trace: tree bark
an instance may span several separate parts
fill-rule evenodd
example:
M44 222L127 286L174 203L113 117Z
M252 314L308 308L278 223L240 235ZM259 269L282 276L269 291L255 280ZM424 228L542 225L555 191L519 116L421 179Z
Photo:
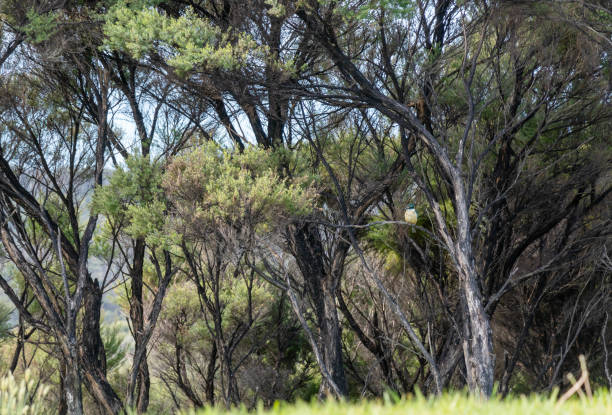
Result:
M70 361L66 365L65 377L63 381L63 384L65 396L66 410L68 415L83 415L81 383L81 377L80 377L78 361Z
M147 359L146 356L146 351L145 356L139 368L138 387L137 413L142 414L146 413L148 406L149 402L150 382L150 377Z
M134 396L137 395L135 404L138 413L145 413L147 409L149 401L150 378L147 361L146 352L146 344L143 344L144 322L143 297L143 274L145 250L145 242L143 238L139 238L135 240L134 255L131 271L131 276L130 317L135 345L135 350L145 349L144 353L138 353L142 362L133 362L132 371L137 365L138 371L136 384L128 383L128 398L127 402L128 406L134 405ZM137 355L135 352L135 359Z
M209 362L207 368L207 372L205 380L205 387L206 399L209 405L214 405L214 379L216 371L217 351L217 347L216 342L213 342L211 354Z
M471 391L474 391L485 397L490 396L493 390L495 357L493 348L492 335L489 316L485 312L473 256L469 217L468 211L469 207L465 200L462 186L456 184L461 180L455 177L455 194L457 218L458 240L454 250L456 265L467 310L467 333L464 333L463 345L468 385Z
M85 383L90 393L101 407L105 409L108 414L118 414L123 408L121 401L108 382L106 378L106 355L102 339L100 335L100 312L102 300L102 290L97 281L87 277L86 289L84 297L84 312L82 321L83 331L81 342L81 360Z
M323 246L314 225L298 225L289 230L289 245L305 280L307 294L313 303L318 333L318 346L321 351L326 368L342 396L347 396L348 390L342 357L341 338L341 329L337 314L335 293L338 282L337 278L333 278L333 273L327 273L323 261L324 255ZM319 391L324 394L330 393L333 389L323 380Z
M66 367L65 363L63 359L59 359L59 373L60 377L59 382L60 382L59 387L59 396L58 411L58 415L67 415L67 407L65 387Z
M203 403L197 395L193 389L189 380L183 355L182 350L182 345L177 338L175 345L176 372L177 376L177 384L181 390L193 404L196 407L202 407Z
M345 375L342 355L341 338L341 329L338 318L335 299L335 287L329 287L329 281L326 281L322 298L324 307L323 314L323 321L319 323L321 328L321 340L325 363L334 381L344 395L348 395L348 389ZM321 387L321 391L324 395L328 395L331 391L329 386L325 381Z

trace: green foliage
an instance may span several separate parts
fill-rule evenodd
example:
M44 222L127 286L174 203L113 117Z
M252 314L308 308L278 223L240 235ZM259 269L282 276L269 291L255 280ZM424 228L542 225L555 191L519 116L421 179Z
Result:
M9 334L11 327L10 322L11 316L13 309L10 305L4 303L0 303L0 340L6 339Z
M400 256L397 238L397 232L396 225L390 224L380 224L382 225L370 226L364 233L364 239L372 248L386 256L388 261L391 263L395 263L399 261ZM375 217L373 221L382 220L385 218Z
M275 17L281 17L285 15L286 13L286 7L278 0L265 0L265 4L266 4L271 7L268 10L268 14Z
M215 341L220 341L215 337L217 329L224 333L225 338L230 339L246 325L251 326L247 334L234 344L234 362L238 362L238 380L242 401L253 404L259 399L269 402L281 396L291 400L297 398L309 399L317 393L319 382L307 341L304 336L286 298L275 295L276 290L262 280L237 277L235 267L229 266L216 282L211 281L202 287L204 291L202 298L209 298L210 304L198 297L198 290L191 281L177 279L169 288L160 317L156 350L161 357L162 370L174 370L172 366L164 369L166 364L175 365L177 347L189 358L185 360L187 376L199 380L202 375L197 365L208 364ZM211 286L219 284L218 304ZM271 387L277 381L279 390ZM255 381L252 376L253 371L258 374ZM218 306L219 310L210 310Z
M212 321L211 317L204 318L196 288L190 281L181 281L174 284L169 290L161 317L162 321L171 322L181 329L175 334L180 345L187 349L191 348L200 352L210 349L214 340L207 321ZM227 270L226 277L222 278L219 299L221 308L220 313L220 328L229 333L249 320L247 301L248 296L246 283L240 278L232 278L231 272ZM254 284L250 296L253 315L258 316L254 322L253 333L258 329L263 329L271 310L274 300L268 285L258 282ZM205 288L208 298L215 298L208 285ZM173 345L165 345L161 342L160 347L165 348L170 347L167 352L172 353Z
M154 50L160 51L164 56L169 56L167 62L181 74L200 66L209 69L231 70L246 64L249 56L262 51L261 57L265 56L265 51L258 48L256 43L251 37L238 35L234 37L227 33L222 33L220 29L195 15L192 8L176 19L163 14L153 7L145 7L137 1L136 5L121 2L113 6L105 16L106 21L104 32L106 36L105 45L108 49L123 50L138 59Z
M122 325L118 322L111 324L101 324L101 336L104 344L104 348L106 355L106 359L107 371L110 372L120 367L125 359L127 350L124 343L126 335L122 331Z
M29 41L36 44L44 42L50 39L57 31L57 13L52 12L41 14L32 9L30 9L27 14L28 23L21 28L26 35Z
M389 17L396 18L408 18L412 17L416 10L416 3L412 0L370 0L361 4L356 7L353 6L352 2L345 2L338 7L339 12L345 17L350 18L354 18L360 20L372 20L372 12L379 12L384 11ZM319 0L319 2L324 4L329 3L329 0Z
M193 347L200 352L207 350L206 344L214 341L208 331L205 320L201 318L201 311L196 287L191 283L187 281L178 281L169 288L160 317L161 323L167 322L172 327L179 327L176 333L170 334L176 337L176 343L187 349ZM167 330L162 330L160 339L159 348L160 352L172 355L175 345L167 342L164 336L168 336Z
M45 198L44 206L59 227L62 232L73 245L77 242L74 239L74 234L71 227L70 219L65 207L57 194L51 194ZM35 222L33 222L28 224L30 229L28 230L35 232L40 232L41 225Z
M48 391L48 387L39 385L37 380L33 377L29 371L26 371L24 377L21 381L17 381L11 374L6 375L4 378L0 379L0 415L40 415L52 413L45 401L44 398Z
M169 240L163 230L165 219L165 203L159 200L155 200L148 204L139 206L133 205L127 207L126 215L130 220L130 225L126 228L126 232L133 237L144 237L149 245L156 246L165 245Z
M176 158L168 167L163 180L163 186L179 210L179 216L188 221L194 226L204 227L215 222L223 222L231 224L249 224L264 231L270 222L280 223L279 218L306 215L313 210L315 193L308 180L296 180L292 182L279 178L278 167L275 163L278 159L272 152L249 146L243 153L232 153L219 147L213 143L207 143L194 151Z
M245 408L237 408L229 411L219 408L207 408L199 410L190 410L182 412L183 414L212 415L245 415L255 413L259 415L330 415L340 414L363 415L369 414L390 415L485 415L493 414L518 415L593 415L608 414L612 412L612 394L608 391L600 390L592 400L584 400L573 399L557 407L555 393L550 397L539 395L517 397L506 400L493 399L485 401L459 393L449 394L435 398L425 398L419 392L414 398L399 400L388 397L384 402L376 401L368 401L356 403L350 403L334 401L291 404L276 403L272 408L267 410L260 406L255 412L250 412Z
M253 314L257 316L264 316L268 314L274 298L270 292L270 287L260 281L254 284L250 293L248 292L248 288L244 281L236 278L232 279L228 278L221 290L219 297L224 306L222 314L222 319L225 330L249 319L246 311L246 300L251 296L250 301L252 302ZM255 324L260 327L263 323L263 320L259 319Z
M416 3L412 0L371 0L367 6L362 6L361 11L360 9L361 16L365 17L368 10L383 10L391 15L391 16L399 18L408 18L412 16L416 9Z
M370 185L388 178L389 174L394 174L393 168L399 154L396 149L399 145L396 138L390 136L382 137L380 142L372 142L370 137L365 137L350 127L341 129L324 137L320 137L318 144L335 177L342 188L349 192L350 197L355 197ZM317 168L315 177L319 186L334 194L337 190L329 171L323 164L305 156L301 156ZM401 187L406 185L407 173L403 171L398 174L394 182L396 186Z
M125 212L126 206L133 205L145 205L158 199L161 192L161 177L159 165L149 162L148 158L133 156L126 161L126 168L119 168L111 175L108 185L97 189L94 198L92 208L96 211L112 217L120 218Z
M132 237L143 237L152 246L163 246L170 243L170 236L165 231L165 201L161 184L161 169L158 163L152 163L145 157L132 156L128 158L125 168L119 168L111 176L108 184L96 189L92 202L92 210L105 215L111 226L122 228L125 233ZM103 252L106 246L97 240L96 252Z

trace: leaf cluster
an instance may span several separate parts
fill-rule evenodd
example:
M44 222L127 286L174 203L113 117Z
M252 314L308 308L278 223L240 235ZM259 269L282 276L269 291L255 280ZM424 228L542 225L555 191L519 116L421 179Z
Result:
M206 228L212 225L223 223L235 226L247 225L253 228L265 229L269 225L282 223L282 219L309 214L314 209L315 190L307 180L296 180L292 182L280 176L274 160L278 160L271 151L249 146L243 153L233 153L223 149L213 143L208 143L193 151L176 158L168 167L163 179L163 186L178 211L180 217L193 226Z
M124 50L134 58L139 59L149 53L154 52L158 54L179 73L183 74L197 67L212 69L230 70L245 65L249 55L258 51L257 45L249 35L234 36L229 33L225 33L208 21L197 16L190 7L183 15L176 18L163 14L155 8L137 4L136 6L120 2L111 8L105 16L106 22L104 27L105 47L110 50Z

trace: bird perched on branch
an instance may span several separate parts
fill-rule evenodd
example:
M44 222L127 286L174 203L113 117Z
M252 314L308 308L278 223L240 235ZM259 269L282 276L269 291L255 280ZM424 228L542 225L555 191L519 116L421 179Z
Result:
M406 222L413 225L417 223L418 217L417 211L416 210L414 204L410 203L407 207L404 214L404 218Z

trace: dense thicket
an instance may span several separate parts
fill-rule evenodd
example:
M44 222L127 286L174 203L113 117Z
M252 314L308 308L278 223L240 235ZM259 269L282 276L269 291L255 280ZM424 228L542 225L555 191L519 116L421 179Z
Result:
M18 374L29 368L54 387L47 396L57 413L170 412L177 408L217 404L253 406L316 396L377 397L390 390L401 395L420 388L426 395L464 386L477 395L490 396L496 381L501 394L564 388L564 374L578 368L578 354L586 354L592 383L612 387L609 357L612 350L611 243L612 13L607 2L398 0L362 1L285 0L123 1L1 1L0 71L0 236L2 243L2 370ZM418 214L416 225L405 222L403 213L411 203Z

